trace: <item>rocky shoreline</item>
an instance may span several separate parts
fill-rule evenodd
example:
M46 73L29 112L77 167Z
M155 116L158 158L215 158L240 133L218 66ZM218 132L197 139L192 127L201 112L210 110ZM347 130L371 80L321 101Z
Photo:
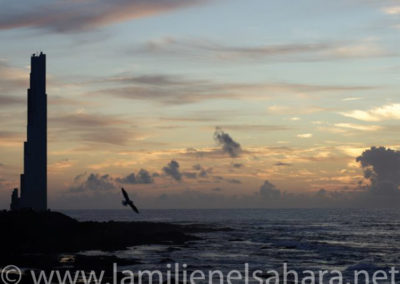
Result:
M135 260L124 260L114 256L84 256L78 252L93 250L106 251L124 250L131 246L156 244L175 245L183 245L190 241L200 240L194 233L228 230L230 228L215 228L202 225L183 225L153 222L80 222L59 212L48 211L44 212L24 211L1 211L0 216L0 225L3 229L3 247L0 259L0 265L7 265L11 263L18 266L48 270L61 267L66 265L75 269L100 269L104 267L108 267L114 262L132 265L139 262ZM70 259L65 260L65 255L71 255Z

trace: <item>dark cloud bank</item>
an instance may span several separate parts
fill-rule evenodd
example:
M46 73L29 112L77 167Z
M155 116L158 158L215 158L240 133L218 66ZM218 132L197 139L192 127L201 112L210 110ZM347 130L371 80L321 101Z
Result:
M390 196L399 197L400 175L400 151L396 151L385 147L373 147L368 150L364 151L361 156L357 157L357 161L360 162L364 172L364 177L370 181L370 185L369 188L372 193L383 196Z
M153 177L146 169L141 169L137 174L131 173L124 177L120 177L114 178L109 174L105 174L91 173L88 175L85 173L77 175L74 179L75 185L69 188L69 192L79 192L102 191L111 191L117 189L121 185L146 184L152 184L154 181Z
M117 178L116 181L122 184L152 184L154 181L152 176L147 170L143 169L141 169L135 176L135 173L132 173L127 176L123 178Z
M112 201L118 197L116 189L120 186L126 184L154 184L154 178L171 179L179 183L186 179L199 179L199 183L204 181L221 184L208 190L204 189L194 189L188 188L180 193L172 193L166 192L156 197L137 196L143 207L156 208L295 208L330 207L391 207L398 206L400 199L400 151L393 150L385 147L371 147L356 158L362 168L365 180L360 182L352 188L345 188L335 191L328 191L324 189L310 193L291 193L282 190L271 181L265 180L258 189L249 194L248 188L243 194L229 195L229 191L232 186L247 186L238 179L221 177L212 175L213 169L204 167L199 164L193 165L190 171L182 171L180 165L176 160L172 160L162 168L162 174L156 173L150 174L148 170L142 169L136 173L132 173L124 177L114 178L107 174L102 175L93 173L80 175L75 178L76 186L70 188L70 192L96 192L97 196L101 195L106 202L107 198L103 197L109 193ZM233 140L230 135L217 128L214 135L215 139L222 148L223 152L233 158L241 154L243 150L238 142ZM239 169L245 165L233 162L232 167ZM274 166L288 166L291 164L278 163ZM108 206L103 204L103 207L115 207L115 205Z
M145 169L141 169L136 173L133 172L123 177L112 177L111 175L107 174L90 173L88 176L86 172L78 175L74 179L74 186L69 188L69 192L75 193L84 192L101 192L112 191L124 185L137 185L139 184L146 185L155 183L155 178L171 178L180 183L184 178L191 179L201 179L208 178L212 172L212 168L205 168L198 164L192 165L192 171L187 171L181 172L179 163L172 159L167 165L162 168L164 175L160 175L159 173L151 173ZM227 182L234 183L241 183L237 180L226 180ZM225 180L222 177L221 180Z

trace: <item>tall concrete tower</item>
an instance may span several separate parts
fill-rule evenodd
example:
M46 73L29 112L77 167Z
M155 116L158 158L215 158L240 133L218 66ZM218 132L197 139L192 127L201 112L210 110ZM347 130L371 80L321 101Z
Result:
M20 178L20 184L21 194L18 199L18 191L14 190L11 209L17 209L30 208L34 210L47 210L47 106L46 83L46 55L42 53L32 55L31 60L30 86L27 92L28 111L27 112L27 140L24 144L24 172Z

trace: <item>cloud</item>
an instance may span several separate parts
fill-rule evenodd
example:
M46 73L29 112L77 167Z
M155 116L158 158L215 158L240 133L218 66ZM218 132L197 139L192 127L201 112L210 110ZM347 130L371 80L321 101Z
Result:
M240 180L236 179L223 179L227 182L233 184L241 184L242 182Z
M163 171L166 175L171 177L177 181L181 181L182 179L182 174L179 169L179 167L180 167L178 162L174 160L171 160L169 164L167 166L163 167Z
M215 188L210 189L215 192L221 192L222 190L223 189L219 187L215 187Z
M301 138L307 139L305 138L311 138L313 135L310 133L305 133L301 134L296 135L298 136L296 137Z
M87 82L87 84L95 84L96 90L89 94L95 96L103 95L126 99L152 101L168 105L176 105L187 104L212 100L229 100L233 99L260 100L264 100L269 97L265 94L274 93L294 93L305 92L309 93L314 92L327 92L365 90L376 89L372 86L348 85L320 85L304 84L285 82L266 82L244 83L221 82L207 79L194 79L179 75L155 74L136 76L120 75L109 78L102 78ZM285 126L265 125L252 125L246 126L236 125L229 125L226 127L235 128L242 128L247 127L247 129L286 130ZM315 107L307 107L313 109L312 112L319 111L324 111L327 109ZM202 118L201 116L196 118L197 120L208 121L209 117ZM177 121L190 121L190 118L178 118ZM291 108L296 112L300 111L298 107Z
M184 50L190 52L201 51L210 53L215 55L218 57L236 57L239 55L250 57L257 56L266 56L290 54L317 51L324 49L329 48L330 44L326 43L320 43L290 44L251 46L232 46L224 45L220 43L205 39L200 39L176 38L168 36L147 41L138 51L150 52L176 53L180 53Z
M139 52L166 55L174 55L178 56L187 55L194 55L223 61L230 62L243 59L250 60L258 60L262 58L267 58L271 61L315 61L354 58L361 58L393 55L377 45L373 40L367 39L356 41L325 41L304 43L294 42L279 44L240 45L228 45L205 39L194 39L167 37L161 38L149 41L139 48L135 48L134 52Z
M0 139L9 140L13 139L18 140L22 138L22 137L21 133L12 131L1 131L0 129Z
M275 185L271 183L267 180L265 180L263 185L260 187L259 192L262 197L266 199L278 199L281 197L281 193L279 189L277 189Z
M132 132L132 127L129 121L125 121L112 115L105 115L82 113L74 113L70 114L60 114L57 116L53 116L49 118L49 127L54 135L54 139L60 139L62 138L71 140L72 138L91 143L101 143L119 145L125 145L130 139L134 138L136 134Z
M293 164L282 162L278 162L273 165L277 166L290 166Z
M197 173L193 172L183 172L182 175L187 178L192 179L196 179L197 177Z
M85 173L79 174L78 175L74 177L74 182L77 183L81 181L87 174L87 172L83 172Z
M229 154L232 158L238 157L242 152L242 148L241 148L240 144L233 140L230 135L226 133L221 129L217 127L214 133L214 138L218 144L222 146L222 151Z
M200 164L196 164L192 166L193 169L199 171L203 169L203 168Z
M198 174L198 177L204 178L208 177L208 176L211 172L212 174L213 168L207 168L207 169L202 167L200 164L196 164L195 166L194 164L192 168L197 171L198 171L197 176Z
M375 42L371 41L362 41L364 42L350 44L341 46L334 48L329 52L331 57L334 59L359 58L369 58L378 57L393 56L394 54L383 49L380 45Z
M106 87L94 92L93 95L97 95L101 94L116 97L128 99L157 101L163 104L184 104L193 103L206 100L215 99L219 99L237 97L237 94L228 93L222 86L214 82L206 80L191 80L181 76L163 75L145 75L143 76L121 77L107 78L94 83L98 85L101 83L117 83L117 87Z
M381 129L382 129L382 127L377 125L364 125L348 123L337 123L333 125L336 127L348 129L362 131L377 131Z
M124 177L120 177L114 178L109 174L105 174L91 173L88 177L86 173L86 172L78 175L73 178L74 185L69 188L69 191L75 193L91 191L108 191L113 190L117 188L117 183L128 184L150 184L154 182L153 178L147 170L141 169L136 175L132 173Z
M0 107L3 106L8 107L9 105L20 104L26 103L26 99L24 95L23 96L23 91L28 88L29 72L21 68L17 68L10 66L7 62L0 59Z
M386 14L391 15L400 15L400 6L393 6L389 7L386 7L381 10Z
M390 104L379 107L374 108L366 111L360 110L355 110L348 112L342 112L341 114L347 117L350 117L359 120L373 122L388 120L399 120L400 118L400 104L395 103L397 104Z
M64 159L50 164L48 164L48 170L49 172L64 171L67 169L72 167L73 165L74 167L75 162L68 159Z
M24 134L23 132L7 131L1 131L0 129L0 146L3 147L21 147L21 144L24 138Z
M121 178L117 178L116 181L123 184L151 184L155 181L154 180L152 176L147 170L143 169L141 169L137 174L133 173L130 174L125 177Z
M23 98L12 96L0 96L0 105L4 106L7 105L21 104L25 103L25 100Z
M344 98L341 100L345 102L349 102L361 100L363 99L360 97L346 97L348 98Z
M194 189L186 188L182 190L163 193L157 196L151 195L138 195L137 198L140 202L141 206L148 208L318 208L338 208L349 207L353 208L392 207L397 208L400 201L400 195L397 190L377 193L377 192L361 184L357 184L353 187L343 187L342 189L332 190L320 189L316 191L308 192L291 192L283 191L267 180L255 191L244 191L241 193L230 194L228 190L232 188L228 186L223 188L211 185L207 191L202 188ZM110 190L93 190L92 194L74 195L64 195L63 198L51 204L57 204L58 208L70 208L74 206L89 208L116 208L120 198L118 191ZM244 186L248 188L249 184L245 184ZM224 194L220 193L224 190Z
M178 162L174 160L172 160L168 165L163 168L163 171L166 175L171 177L177 181L181 181L183 177L190 179L207 178L208 178L209 174L212 173L213 168L206 168L208 169L203 168L200 164L193 165L192 168L195 171L185 171L181 172L180 170L180 166Z
M371 182L371 188L372 192L380 194L399 194L400 176L400 151L396 151L385 147L371 147L356 158L356 161L361 163L361 165L364 171L364 177Z
M232 184L242 184L242 181L238 179L232 178L226 178L222 176L212 176L213 180L215 183L219 183L224 182Z
M234 168L242 168L244 165L241 163L233 163L232 166Z
M102 114L93 114L78 112L79 113L64 114L60 114L56 116L50 118L51 122L55 124L59 124L75 126L88 127L102 127L111 125L122 124L126 123L126 122L113 116L110 116Z
M306 114L310 114L314 113L319 112L329 111L330 109L324 107L312 106L306 106L300 107L302 106L296 106L294 107L290 106L274 105L268 107L268 113L272 114L285 115L291 115Z
M108 174L102 175L91 173L87 178L86 180L79 184L71 187L69 189L70 192L75 192L96 191L107 191L115 189L116 187L114 183L113 178L109 175ZM77 181L81 180L82 176L83 175L77 175L74 180Z
M176 75L162 74L145 74L147 75L129 76L120 76L112 77L107 79L108 82L115 82L127 84L135 83L136 84L154 86L154 85L159 86L171 86L176 87L180 85L192 85L197 83L199 84L208 83L208 80L188 80L181 76ZM101 81L104 82L104 80Z
M103 0L73 1L56 1L46 0L36 4L33 2L13 3L3 7L0 13L0 30L23 28L32 28L45 30L60 33L85 31L121 22L128 21L139 18L148 17L204 2L199 0L154 0L150 1L144 0L115 0L111 1Z
M261 125L253 124L243 124L237 125L227 124L223 124L225 125L220 125L221 128L231 130L251 131L283 131L290 130L291 128L287 126L283 125L273 125L259 124Z

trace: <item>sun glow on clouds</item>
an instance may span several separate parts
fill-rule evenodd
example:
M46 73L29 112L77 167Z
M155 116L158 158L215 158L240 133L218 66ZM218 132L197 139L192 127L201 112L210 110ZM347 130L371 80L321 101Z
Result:
M314 135L310 133L305 133L303 134L298 134L297 137L300 138L310 138Z
M75 162L67 159L65 160L64 160L50 164L48 167L48 171L51 172L58 171L62 171L73 166L74 166Z
M400 118L400 104L396 103L397 104L390 104L379 107L373 108L369 110L364 111L362 110L355 110L348 112L342 112L341 114L347 117L350 117L358 120L374 122L382 121L387 120L399 120Z
M339 146L338 149L339 149L347 155L351 157L356 157L360 155L363 151L367 149L367 147L363 147L349 146ZM352 161L354 164L353 160ZM352 165L354 165L353 163Z

